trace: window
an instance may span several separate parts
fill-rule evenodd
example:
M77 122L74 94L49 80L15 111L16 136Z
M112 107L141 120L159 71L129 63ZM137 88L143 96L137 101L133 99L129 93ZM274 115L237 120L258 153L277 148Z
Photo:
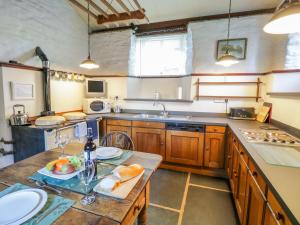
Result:
M137 76L152 76L175 75L186 75L187 46L187 34L178 34L176 35L169 35L145 37L135 37L132 44L136 46L132 50L131 56L132 64L132 72Z
M285 63L285 68L288 69L299 69L300 67L300 34L298 33L294 34L290 34L288 37L287 49Z

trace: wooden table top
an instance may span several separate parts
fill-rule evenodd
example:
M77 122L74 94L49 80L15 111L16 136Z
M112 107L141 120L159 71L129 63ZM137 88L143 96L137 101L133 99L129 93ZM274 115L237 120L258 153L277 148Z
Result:
M113 225L121 223L147 183L152 175L158 167L162 160L161 156L153 154L139 152L135 152L128 160L124 162L124 165L128 165L134 163L138 163L145 168L145 172L141 180L136 185L126 199L122 200L102 195L97 195L96 202L88 206L82 206L79 201L84 195L77 193L66 190L63 192L62 196L74 200L75 203L70 210L69 210L54 223L57 224L86 224ZM0 170L0 191L4 189L9 185L12 185L16 183L21 183L32 187L36 187L35 183L27 179L27 178L33 174L39 169L45 166L49 162L58 158L61 153L61 149L56 149L47 151L16 163ZM73 143L68 145L65 149L65 154L76 154L83 151L83 144Z

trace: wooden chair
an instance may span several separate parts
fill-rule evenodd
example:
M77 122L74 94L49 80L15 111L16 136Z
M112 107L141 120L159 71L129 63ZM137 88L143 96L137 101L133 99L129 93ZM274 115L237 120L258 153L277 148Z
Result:
M134 144L131 138L125 132L121 132L115 131L107 134L102 138L100 145L104 147L115 147L126 150L134 150Z

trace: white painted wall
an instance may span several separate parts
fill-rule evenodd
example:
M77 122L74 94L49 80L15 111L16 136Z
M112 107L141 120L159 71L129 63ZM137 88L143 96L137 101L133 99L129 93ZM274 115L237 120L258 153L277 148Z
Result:
M41 62L39 58L34 56L34 49L39 45L49 58L51 65L51 69L80 72L87 72L84 70L80 70L78 64L87 57L87 26L66 0L52 0L48 1L32 0L12 0L6 1L2 0L0 3L0 61L8 62L10 60L16 60L27 65L41 66ZM2 72L0 87L0 97L1 111L0 137L4 137L10 139L11 135L10 130L7 124L7 118L12 112L12 105L18 103L26 104L26 108L30 116L38 115L43 110L43 106L41 88L42 86L41 73L32 71L6 68L1 68ZM81 108L83 95L83 87L82 83L66 81L59 81L51 80L51 97L53 109L58 112L72 110ZM8 82L11 80L22 82L34 82L37 92L35 101L11 101ZM12 162L12 156L0 157L0 168ZM11 149L11 146L5 146L6 150Z

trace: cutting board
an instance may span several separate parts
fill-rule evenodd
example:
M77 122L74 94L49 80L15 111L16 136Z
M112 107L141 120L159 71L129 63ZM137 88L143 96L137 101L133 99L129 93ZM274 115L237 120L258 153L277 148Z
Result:
M100 183L99 183L95 186L93 190L98 193L108 196L120 199L125 199L144 174L144 170L141 174L136 177L129 180L120 184L120 186L113 191L111 192L107 192L103 191L100 187Z
M262 107L257 115L257 121L263 123L264 123L269 115L270 107L266 106L262 106Z

